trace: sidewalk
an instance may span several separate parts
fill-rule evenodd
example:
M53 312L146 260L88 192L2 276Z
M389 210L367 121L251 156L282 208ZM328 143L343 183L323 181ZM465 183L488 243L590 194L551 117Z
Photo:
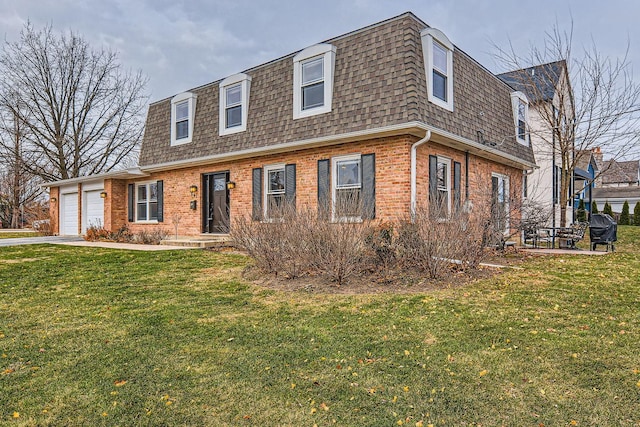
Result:
M94 247L116 249L126 250L149 251L158 251L179 250L198 249L197 247L179 246L157 245L138 244L128 243L104 242L90 242L82 240L83 241L78 241L60 242L59 245L89 247Z
M126 243L104 242L88 242L77 236L40 236L36 237L30 237L16 238L0 239L0 247L7 247L24 245L43 244L51 244L73 246L106 248L127 250L148 251L156 251L179 250L194 249L193 247L179 246L157 245L134 244Z
M530 248L518 248L518 252L519 251L525 252L530 254L545 255L576 255L599 256L605 255L611 252L600 251L596 251L573 249L556 249L538 248L534 249Z

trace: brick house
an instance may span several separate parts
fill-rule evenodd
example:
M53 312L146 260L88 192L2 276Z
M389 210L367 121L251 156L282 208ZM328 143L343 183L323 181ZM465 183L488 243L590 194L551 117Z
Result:
M88 225L99 222L112 231L126 224L134 231L162 228L171 231L173 222L179 218L179 234L186 236L227 233L235 218L248 214L255 220L267 220L274 216L275 207L287 203L327 212L334 222L346 217L372 217L378 220L391 220L408 215L414 207L438 201L443 217L491 191L499 202L509 204L509 195L521 195L524 172L536 167L529 142L517 139L517 110L512 102L513 89L457 47L440 31L430 27L410 12L374 24L150 105L137 169L49 183L52 224L59 234L82 234ZM339 202L351 197L365 202L371 208L359 212L343 211Z

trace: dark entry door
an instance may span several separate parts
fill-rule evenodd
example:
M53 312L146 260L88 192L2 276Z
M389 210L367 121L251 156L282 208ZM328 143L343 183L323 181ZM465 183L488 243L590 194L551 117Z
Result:
M227 188L227 184L229 176L229 172L221 172L217 173L203 174L203 187L204 191L203 210L203 232L208 233L228 233L230 221L229 212L229 192Z

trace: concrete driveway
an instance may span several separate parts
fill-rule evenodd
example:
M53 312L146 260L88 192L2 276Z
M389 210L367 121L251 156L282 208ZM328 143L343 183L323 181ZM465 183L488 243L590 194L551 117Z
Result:
M0 239L0 247L4 247L21 245L38 244L42 244L46 243L57 244L71 242L76 242L83 241L82 237L74 236L39 236L35 237L26 237L16 238Z

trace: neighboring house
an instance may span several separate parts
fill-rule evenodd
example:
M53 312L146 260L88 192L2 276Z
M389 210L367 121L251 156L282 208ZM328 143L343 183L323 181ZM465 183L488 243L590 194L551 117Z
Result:
M605 187L609 188L614 187L619 187L640 186L640 163L638 160L628 161L617 161L612 159L603 162L602 171L599 181L599 187Z
M518 101L522 104L528 102L528 115L527 120L529 128L528 134L523 130L519 133L530 141L538 167L525 177L525 197L537 206L550 212L550 221L548 225L554 227L560 225L560 178L561 168L560 149L556 146L549 121L544 118L549 109L549 105L556 106L560 103L572 103L570 108L565 107L563 111L572 111L573 98L565 61L558 61L500 74L497 76L521 94ZM571 203L567 207L567 220L571 221L573 215Z
M163 229L170 230L177 221L180 235L227 234L235 219L247 215L257 221L275 219L277 207L284 204L315 209L337 222L347 218L369 218L392 220L409 216L413 208L437 201L443 218L469 201L492 197L507 211L511 195L521 195L524 172L535 167L533 153L526 138L517 138L519 126L511 88L453 44L441 31L431 28L410 12L338 37L150 105L137 169L50 183L51 216L58 234L83 234L89 224L100 223L113 231L126 224L132 231ZM351 198L359 199L367 209L345 211L339 201Z
M595 187L595 180L599 173L599 168L597 159L601 149L599 147L593 150L578 150L575 154L576 157L574 173L574 190L576 194L574 197L574 222L577 208L578 209L580 200L584 201L586 212L591 213L593 197L593 191Z
M597 181L598 186L593 190L593 197L601 211L607 202L612 206L612 212L621 213L624 202L628 201L632 213L636 203L640 201L640 163L638 160L628 161L618 161L611 159L603 162L602 171Z
M632 215L636 203L640 202L640 186L629 186L625 187L596 187L593 191L593 199L597 204L599 210L601 211L604 207L605 203L610 203L613 213L621 213L624 202L627 201L629 205L630 212Z

